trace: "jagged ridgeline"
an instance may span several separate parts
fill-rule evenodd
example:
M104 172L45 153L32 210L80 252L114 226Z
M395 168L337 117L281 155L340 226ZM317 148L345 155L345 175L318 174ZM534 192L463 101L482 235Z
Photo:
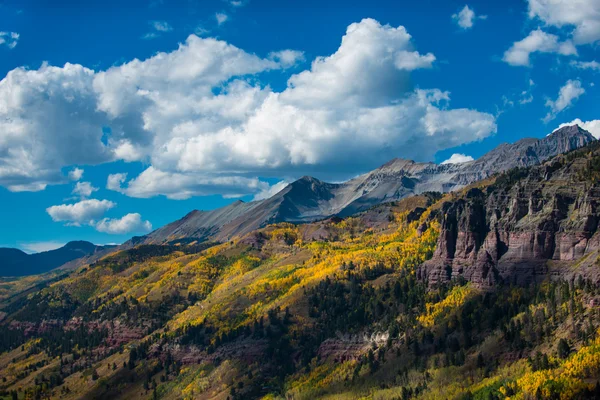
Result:
M553 158L538 166L526 166L493 176L446 195L429 192L376 206L349 218L335 217L299 225L282 222L251 231L223 243L146 244L119 251L75 270L51 284L2 301L0 383L7 398L238 399L417 399L592 398L599 396L600 356L600 268L598 223L600 219L600 146L596 143Z

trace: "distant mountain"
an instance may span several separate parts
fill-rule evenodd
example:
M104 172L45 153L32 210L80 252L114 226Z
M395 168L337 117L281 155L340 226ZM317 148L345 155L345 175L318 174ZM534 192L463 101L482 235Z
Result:
M315 221L333 216L348 216L367 209L375 205L430 191L447 192L461 188L474 182L511 168L536 165L549 158L581 147L596 140L591 134L577 125L564 127L541 139L523 139L513 144L503 144L476 160L459 164L420 163L409 160L395 159L372 171L340 184L327 183L312 177L305 176L294 182L269 199L247 203L238 201L219 209L208 211L194 210L183 218L142 237L137 237L126 243L125 247L143 243L148 244L157 244L181 241L204 240L227 240L235 236L242 235L271 223L284 222L298 223Z
M44 273L80 258L89 256L114 247L115 246L98 246L86 241L73 241L58 249L32 254L28 254L18 249L10 248L0 248L0 276L6 277L11 276L21 276Z

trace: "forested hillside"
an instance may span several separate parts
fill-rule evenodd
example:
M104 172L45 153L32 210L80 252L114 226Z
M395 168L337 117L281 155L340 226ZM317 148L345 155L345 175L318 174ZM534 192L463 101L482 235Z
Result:
M598 239L598 178L600 174L600 149L596 144L551 160L541 166L509 171L448 195L429 193L381 205L348 219L333 218L305 225L283 223L269 226L224 243L192 243L175 246L143 245L119 252L73 271L64 279L2 304L0 384L6 398L275 399L409 399L592 398L600 395L600 314L599 257L595 247L587 245ZM555 229L551 240L586 231L586 246L561 258L550 252L519 253L518 268L504 268L503 257L515 248L498 236L507 247L486 265L492 278L481 280L480 251L492 249L488 236L496 226L510 238L523 238L528 231L538 244L540 232L549 232L548 220ZM575 201L554 202L550 209L534 205L521 213L518 202L498 200L499 194L516 192L534 182L541 187L533 199L573 191ZM530 260L535 279L508 279L515 274L526 273Z

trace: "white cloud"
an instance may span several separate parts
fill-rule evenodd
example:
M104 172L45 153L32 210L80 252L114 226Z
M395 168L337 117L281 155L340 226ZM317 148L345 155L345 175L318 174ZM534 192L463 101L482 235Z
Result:
M268 58L280 64L284 68L288 68L294 66L298 63L305 61L304 52L295 50L291 50L286 50L278 51L269 53Z
M111 149L102 143L102 127L111 124L119 124L119 117L111 123L104 113L97 108L97 96L92 87L95 72L79 65L67 64L62 68L49 66L45 64L37 70L18 68L11 71L0 82L0 161L0 184L13 191L25 188L32 190L43 190L47 184L63 183L65 179L61 172L61 168L72 165L96 164L110 161L114 159Z
M585 122L578 118L568 123L564 123L559 125L555 130L555 131L566 126L577 125L583 129L591 133L595 138L600 140L600 120L593 120Z
M148 40L153 39L160 37L162 33L166 33L173 30L172 26L168 22L164 21L155 20L148 22L153 30L150 32L145 33L147 34L142 35L142 39Z
M18 43L20 36L17 32L8 32L0 31L0 46L4 45L11 49L15 48Z
M172 26L168 23L165 21L152 21L150 23L151 25L156 31L161 32L169 32L173 30Z
M557 114L570 107L581 95L585 93L585 90L582 86L580 80L568 80L564 86L560 88L558 98L554 101L550 99L547 100L546 105L550 110L544 119L544 122L548 122L556 117Z
M0 184L12 190L32 188L63 182L61 168L71 165L92 165L118 160L146 162L150 168L128 182L120 175L109 179L106 186L132 196L145 197L161 194L176 198L221 192L228 196L259 193L270 186L256 177L298 176L310 173L329 179L341 179L370 169L394 157L409 157L430 160L437 151L488 137L497 130L494 116L473 109L450 109L450 93L437 89L415 89L411 80L411 70L431 67L435 55L416 53L411 37L404 27L390 27L369 18L348 27L337 51L328 56L315 58L309 68L291 76L285 90L277 92L257 81L258 74L272 70L282 70L299 61L301 53L293 51L273 52L264 59L219 40L192 35L174 51L155 55L145 60L135 60L97 72L69 63L63 68L44 66L38 70L16 69L0 82L0 165Z
M146 156L142 148L139 148L133 145L132 142L127 139L123 139L114 143L114 147L113 151L116 158L128 162L140 161L144 160Z
M72 194L76 195L82 198L86 198L90 196L94 192L98 190L98 188L91 186L93 185L89 182L77 182L73 190L72 189Z
M125 234L133 232L146 233L152 230L152 224L148 221L143 221L139 213L129 213L119 219L113 219L105 218L95 224L95 228L100 232L112 234Z
M149 39L154 39L160 37L160 34L156 32L149 32L143 35L142 34L142 39L151 40Z
M55 222L63 222L69 226L83 226L85 225L93 227L100 232L114 234L123 234L131 232L135 232L146 233L152 229L152 224L148 221L143 221L140 214L136 213L130 213L119 219L102 218L105 213L117 205L113 202L108 200L86 199L73 204L65 204L52 206L46 209L47 212Z
M458 13L452 15L452 19L463 29L468 29L472 28L476 19L483 19L481 20L487 19L487 16L485 15L476 16L475 12L466 4L463 9Z
M524 105L533 102L534 98L533 94L531 93L533 88L535 85L534 81L531 79L529 79L528 84L528 89L521 92L519 100L518 99L519 104Z
M197 25L195 29L194 30L194 34L200 37L203 36L204 36L210 33L210 30L201 25Z
M569 29L573 38L573 42L577 45L594 43L600 40L600 2L597 0L528 0L530 18L538 18L547 25L556 27Z
M570 40L560 42L558 36L547 33L538 28L530 33L527 37L513 44L504 54L503 61L513 66L531 66L530 59L530 55L535 52L546 53L554 53L566 56L577 55L577 50Z
M29 242L19 243L20 248L27 253L38 253L57 249L62 247L67 243L56 241L43 241L39 242Z
M433 63L437 58L431 53L424 55L419 54L417 51L401 51L396 55L395 64L396 68L400 70L412 71L413 70L427 68L431 68Z
M215 14L215 17L218 25L221 25L227 21L228 21L229 18L227 14L218 12L218 13Z
M597 61L593 60L594 61L586 61L588 62L580 61L573 61L572 60L571 65L579 69L590 70L596 71L600 71L600 65Z
M69 179L74 181L78 181L82 178L84 171L85 170L76 167L69 171L68 174Z
M531 93L527 91L523 91L519 100L519 104L523 105L526 104L533 102L534 98L532 94Z
M450 158L442 162L441 165L450 164L458 164L472 161L475 159L474 158L468 155L456 153L454 153Z
M253 197L254 201L266 199L271 197L278 193L290 184L292 182L289 180L282 180L272 185L258 193Z
M121 191L121 187L124 182L126 181L128 173L118 173L116 174L110 174L107 179L107 183L106 188L110 190L117 191Z
M106 211L116 206L116 204L111 201L107 200L87 199L89 200L82 200L73 204L66 204L51 206L46 209L47 213L51 216L52 220L56 222L64 222L68 225L79 226L86 224L91 224L96 220L103 216Z
M180 173L164 172L153 167L149 167L134 179L130 180L125 187L127 174L110 174L107 181L107 188L136 198L148 198L162 194L171 199L179 200L189 198L193 196L201 196L219 194L229 198L240 197L246 194L261 192L269 189L269 184L258 179L238 176L211 176L207 177L194 173Z

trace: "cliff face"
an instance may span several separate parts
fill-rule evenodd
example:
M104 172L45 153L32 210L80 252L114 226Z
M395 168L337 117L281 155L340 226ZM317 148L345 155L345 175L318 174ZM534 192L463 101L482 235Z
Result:
M480 287L488 287L503 283L523 285L555 275L568 279L582 276L596 281L600 280L600 233L599 229L600 213L600 148L596 143L583 150L557 157L537 167L513 170L498 177L494 183L480 188L473 188L442 205L437 214L443 224L434 257L419 268L418 276L432 284L461 276Z

